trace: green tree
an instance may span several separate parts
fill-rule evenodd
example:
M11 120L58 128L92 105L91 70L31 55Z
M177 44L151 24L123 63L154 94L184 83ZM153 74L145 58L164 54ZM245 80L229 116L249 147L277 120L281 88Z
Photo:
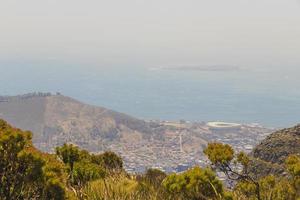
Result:
M31 133L22 131L14 128L9 125L4 121L0 119L0 199L8 200L13 199L64 199L65 195L65 191L63 185L55 181L54 176L50 177L46 167L47 162L44 158L42 153L37 150L32 146L31 139Z
M113 152L107 151L102 154L96 155L92 155L91 159L93 163L95 163L102 166L103 167L107 170L111 172L119 171L123 169L123 162L122 158L118 156L118 155Z
M72 144L65 144L61 147L57 147L56 149L56 153L61 160L66 164L69 165L71 173L73 172L74 164L74 163L78 161L80 157L80 151L78 147Z
M225 198L225 195L222 182L218 180L214 172L207 168L204 169L197 167L189 170L181 174L171 174L163 181L163 185L166 189L170 195L171 199L194 200L219 199Z
M76 162L74 166L74 184L78 186L82 187L87 183L90 181L106 177L105 176L105 172L102 168L95 164L90 162L84 161L80 161L82 162Z
M57 160L56 156L51 154L43 153L42 156L45 162L45 165L43 169L44 171L44 177L47 189L45 195L46 199L64 199L66 195L67 183L68 174L66 172L66 166L58 160Z
M253 177L251 175L248 171L249 160L248 156L244 153L243 152L238 154L235 160L235 153L233 149L230 145L226 144L218 143L209 143L207 147L204 151L204 154L207 155L213 166L215 168L226 174L227 178L231 180L244 182L249 183L255 188L254 191L255 195L258 200L261 200L260 187L260 183ZM244 170L240 171L234 169L232 166L237 163L241 164L243 166Z
M83 189L88 182L105 177L105 171L103 167L100 163L102 162L97 163L96 155L91 155L88 151L80 149L80 148L71 144L65 144L61 147L56 147L56 154L64 164L68 166L69 177L68 178L70 185L69 187L71 187L78 199L84 199Z

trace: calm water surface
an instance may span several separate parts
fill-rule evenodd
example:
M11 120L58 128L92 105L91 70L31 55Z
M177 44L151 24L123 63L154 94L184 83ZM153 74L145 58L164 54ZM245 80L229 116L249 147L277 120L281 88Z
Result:
M259 123L266 126L277 127L291 126L300 122L300 87L299 70L293 69L282 69L262 68L258 69L246 68L230 71L168 70L143 67L103 68L75 66L65 64L23 63L0 63L0 95L15 95L34 91L53 92L57 91L90 104L106 107L144 119L153 119L176 120L182 119L196 121L209 121L220 120L233 122L254 123Z

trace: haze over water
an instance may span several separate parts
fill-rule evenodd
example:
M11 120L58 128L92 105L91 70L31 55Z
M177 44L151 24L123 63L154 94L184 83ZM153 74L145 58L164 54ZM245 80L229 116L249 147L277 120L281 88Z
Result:
M106 107L144 119L186 120L205 121L218 120L249 123L256 122L266 126L281 127L290 126L300 122L300 56L300 0L294 0L167 0L153 0L149 1L137 0L92 0L88 1L64 0L2 0L0 8L0 95L13 95L36 91L57 91L87 103ZM228 66L229 70L207 69L214 66Z
M65 95L70 96L86 103L106 107L144 119L178 120L182 119L194 121L212 121L219 120L231 122L252 123L259 123L266 126L275 127L285 127L300 123L300 81L298 77L299 69L293 67L282 70L282 68L250 68L242 67L238 69L226 70L199 70L192 68L190 70L166 69L159 67L96 68L53 63L13 63L1 63L0 95L11 95L22 94L35 91L52 92L58 91Z

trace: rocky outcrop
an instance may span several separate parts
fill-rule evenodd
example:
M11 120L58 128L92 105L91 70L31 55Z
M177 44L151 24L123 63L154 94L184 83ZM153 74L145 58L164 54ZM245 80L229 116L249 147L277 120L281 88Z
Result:
M280 130L270 135L265 139L258 145L256 147L250 155L254 158L252 164L251 171L258 176L264 176L270 174L285 174L284 165L285 161L289 155L296 154L300 155L300 125L290 128Z

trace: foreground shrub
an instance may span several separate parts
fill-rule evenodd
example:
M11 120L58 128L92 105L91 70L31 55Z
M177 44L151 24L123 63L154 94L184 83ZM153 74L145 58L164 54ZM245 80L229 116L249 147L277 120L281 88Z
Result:
M91 182L85 187L84 191L85 197L86 199L95 200L141 200L145 198L141 198L137 191L137 189L138 183L134 180L130 179L124 174L120 174L116 176L110 176L104 179L98 180Z
M245 153L241 152L236 155L232 147L226 144L216 143L210 143L204 152L208 157L212 164L213 168L222 172L226 174L228 179L236 182L237 184L234 190L234 198L237 199L262 200L292 200L299 199L300 191L300 158L296 155L290 155L286 162L286 167L289 174L287 177L278 175L276 177L272 175L261 178L260 179L256 178L255 174L251 174L248 169L250 164L251 164L250 159ZM238 170L234 167L238 164L244 168L242 170Z
M6 200L17 199L65 199L65 190L63 170L55 164L59 165L57 161L53 161L50 155L41 153L32 146L31 139L31 133L22 131L18 129L13 128L4 121L0 119L0 199Z
M85 161L81 161L83 162L79 162L75 163L74 167L73 178L73 184L81 187L83 186L90 181L96 180L102 178L104 178L105 174L105 171L98 165Z
M259 180L260 187L261 199L266 200L272 199L273 200L292 200L296 199L296 192L293 187L290 183L286 178L280 178L272 176L268 176ZM236 194L240 194L246 198L250 200L256 200L257 198L255 194L255 185L251 183L241 181L243 182L239 182L235 188L235 192Z
M214 172L209 169L204 169L197 167L189 170L181 174L174 174L170 175L163 181L163 185L166 189L172 198L177 199L188 200L194 200L217 199L222 199L224 196L224 192L222 182L218 180Z

